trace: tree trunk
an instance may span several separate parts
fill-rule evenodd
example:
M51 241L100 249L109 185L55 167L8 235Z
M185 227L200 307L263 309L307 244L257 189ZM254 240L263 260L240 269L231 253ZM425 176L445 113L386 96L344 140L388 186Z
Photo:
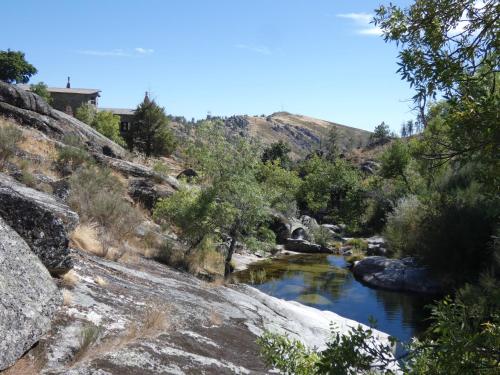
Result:
M229 276L231 272L231 267L230 262L231 264L232 255L233 255L236 243L236 237L234 236L230 238L232 239L231 240L228 252L226 256L225 263L225 269L224 276L226 280Z

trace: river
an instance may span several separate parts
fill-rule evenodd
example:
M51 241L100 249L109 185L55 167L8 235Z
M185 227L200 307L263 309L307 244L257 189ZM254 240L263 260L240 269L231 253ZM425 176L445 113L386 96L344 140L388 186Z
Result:
M300 254L271 259L252 264L247 270L239 272L235 275L239 281L249 284L270 295L287 300L294 300L319 309L332 311L344 317L369 325L372 320L376 321L376 328L393 336L402 341L408 341L411 337L420 335L428 324L429 311L425 306L432 302L430 298L414 294L373 289L364 285L355 279L347 267L344 257L336 255L314 254Z

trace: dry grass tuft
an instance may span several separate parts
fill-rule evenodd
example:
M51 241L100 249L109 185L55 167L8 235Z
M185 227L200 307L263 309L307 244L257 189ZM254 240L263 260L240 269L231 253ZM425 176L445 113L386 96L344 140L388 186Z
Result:
M108 286L106 285L108 284L106 280L99 276L97 276L94 280L96 284L102 287Z
M79 280L79 278L77 274L74 270L71 270L62 276L62 285L68 288L72 288L76 286Z
M71 246L90 253L101 256L103 251L102 250L102 246L99 240L96 225L91 223L77 225L77 228L73 232L70 237L71 242Z
M99 327L90 325L81 331L80 345L70 365L71 366L84 360L90 360L99 356L105 355L109 353L116 352L133 342L140 341L145 338L154 337L168 330L170 327L167 317L168 306L163 307L162 309L152 306L144 315L138 323L131 324L123 334L115 337L110 337L100 340L100 331Z
M212 310L210 313L209 318L210 323L215 326L220 326L222 323L223 319L221 315L217 312Z
M65 289L62 291L63 299L63 305L66 306L70 306L72 303L73 305L73 296L71 292L69 290Z

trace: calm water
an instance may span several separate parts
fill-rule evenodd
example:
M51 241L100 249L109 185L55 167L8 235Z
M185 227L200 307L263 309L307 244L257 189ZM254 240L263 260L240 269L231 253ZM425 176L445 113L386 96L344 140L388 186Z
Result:
M422 332L427 326L426 319L429 315L428 310L423 307L432 301L419 295L373 289L365 286L356 280L347 268L347 264L342 256L306 254L308 255L295 255L261 262L253 265L247 270L238 273L237 276L240 281L251 284L258 289L273 296L287 300L294 300L319 309L332 311L340 315L369 325L370 316L377 320L376 328L398 338L399 340L406 341Z

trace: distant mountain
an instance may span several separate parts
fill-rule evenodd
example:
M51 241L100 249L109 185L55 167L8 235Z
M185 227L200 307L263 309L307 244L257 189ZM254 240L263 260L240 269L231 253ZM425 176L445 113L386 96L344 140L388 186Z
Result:
M281 140L289 144L292 150L291 157L297 159L305 156L319 147L327 136L329 129L335 127L338 132L339 146L342 151L347 151L366 146L368 142L371 132L364 130L306 116L293 114L285 112L279 112L266 116L259 116L237 115L225 118L213 117L223 120L228 128L233 132L246 137L254 137L266 145ZM172 125L179 134L189 134L193 124L179 117L171 117Z
M371 133L367 131L323 120L301 115L292 114L285 112L277 112L266 117L262 116L234 116L230 117L225 120L227 126L243 135L257 138L264 144L269 144L281 140L289 144L292 150L291 154L292 158L296 159L304 156L319 147L326 138L329 130L333 127L337 128L339 139L339 147L343 150L348 150L366 145Z

